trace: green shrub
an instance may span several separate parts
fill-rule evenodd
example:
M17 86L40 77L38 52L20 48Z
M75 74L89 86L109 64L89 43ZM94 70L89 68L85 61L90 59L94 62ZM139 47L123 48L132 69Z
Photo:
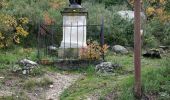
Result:
M8 15L13 16L17 19L21 17L27 17L29 20L29 22L27 26L25 26L28 31L28 33L30 33L27 38L21 39L19 40L23 41L19 44L25 47L36 46L37 37L38 29L39 28L38 25L42 22L44 21L44 14L46 11L49 15L51 19L52 18L54 22L58 23L56 24L61 24L61 18L60 9L62 9L65 5L66 0L39 0L41 1L33 0L4 0L2 1L8 4L5 6L1 6L0 8L0 12ZM54 5L58 5L58 8L55 8ZM7 33L9 33L8 30ZM1 23L0 25L1 27Z
M133 46L133 34L134 34L133 30L134 26L132 22L127 20L122 19L120 16L115 14L116 15L114 15L112 20L114 21L112 25L112 30L111 35L112 39L110 40L109 41L109 42L113 41L112 45L113 44L128 45Z
M94 4L88 2L84 2L86 3L83 3L83 7L84 5L86 9L87 8L89 14L88 21L89 24L96 24L100 25L101 23L102 18L104 18L104 26L105 42L108 44L116 44L129 45L133 45L133 23L131 21L127 21L123 19L118 15L116 14L118 11L128 9L126 6L127 5L117 6L112 6L108 8L105 8L103 3L99 4L98 3ZM101 28L102 27L88 27L88 34L92 35L95 34L99 35ZM95 38L93 37L92 37L93 39ZM97 38L98 40L98 37Z
M169 45L170 43L170 23L166 22L168 23L163 23L159 21L159 20L155 18L155 19L148 21L146 25L145 26L144 31L145 29L144 35L145 39L144 37L144 46L148 47L152 46L150 47L158 47L160 45Z

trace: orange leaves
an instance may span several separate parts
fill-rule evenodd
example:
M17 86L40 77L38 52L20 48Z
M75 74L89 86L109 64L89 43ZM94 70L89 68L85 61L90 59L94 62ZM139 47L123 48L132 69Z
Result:
M163 8L160 8L156 9L156 12L158 16L165 14L164 13L164 9Z
M44 19L44 23L47 25L50 25L54 23L54 21L50 16L48 12L44 12L44 17L43 15Z
M102 48L101 47L101 51L104 53L107 53L109 46L106 44L104 44Z
M162 4L165 4L167 0L160 0L158 1Z
M58 9L63 6L66 5L66 1L62 0L54 0L50 2L50 6L55 9Z
M81 48L80 53L80 59L86 59L95 60L99 60L101 56L103 53L107 53L107 51L109 46L105 44L104 46L103 44L103 47L100 46L98 42L94 41L89 42L88 40L89 43L86 44L88 44L87 48Z

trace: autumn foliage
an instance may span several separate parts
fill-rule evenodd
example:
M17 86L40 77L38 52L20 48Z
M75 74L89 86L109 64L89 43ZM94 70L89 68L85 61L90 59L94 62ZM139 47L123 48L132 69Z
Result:
M81 48L80 53L80 59L95 60L99 60L103 54L107 53L109 46L106 44L105 43L102 47L97 41L88 40L87 43L87 47L85 48Z

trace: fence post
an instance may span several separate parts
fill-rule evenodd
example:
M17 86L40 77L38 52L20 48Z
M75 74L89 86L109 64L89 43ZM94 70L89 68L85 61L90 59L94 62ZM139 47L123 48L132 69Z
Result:
M101 22L101 27L100 38L100 42L101 48L103 48L104 42L104 17L102 17ZM104 62L105 57L104 59L104 51L102 51L102 59Z
M40 61L40 31L41 33L40 26L40 22L38 25L38 37L37 41L38 39L37 43L37 47L38 49L37 53L37 57Z
M140 19L141 15L140 17L141 7L141 3L140 1L142 0L135 0L135 4L134 9L135 7L135 14L134 12L135 17L134 30L134 59L135 75L135 86L134 88L135 96L139 98L141 97L141 36L140 32L141 28L140 20L141 21Z

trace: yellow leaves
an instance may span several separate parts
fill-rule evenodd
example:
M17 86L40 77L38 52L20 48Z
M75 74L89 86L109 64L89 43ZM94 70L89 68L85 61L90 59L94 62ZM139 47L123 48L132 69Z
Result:
M22 26L17 26L19 27L16 27L17 34L25 37L29 34L28 32L24 30Z
M24 18L20 18L19 20L21 24L28 24L29 23L29 19L26 17L22 17Z
M1 32L0 33L0 40L3 40L5 38Z
M0 31L0 48L3 48L4 47L4 43L3 45L2 40L6 37L3 37L3 35Z
M149 16L153 15L155 13L155 9L152 7L148 7L146 10L146 14Z
M170 20L170 15L166 14L168 15L164 15L160 17L159 16L159 20L161 20L161 22L169 22Z
M13 44L11 43L15 43L19 44L20 42L20 37L21 39L20 35L21 36L25 37L28 36L29 33L24 29L23 25L28 23L29 22L28 18L25 17L17 19L14 17L13 16L1 13L0 14L0 30L4 33L0 33L0 48L8 47L9 46Z
M20 25L16 27L16 31L17 33L15 34L20 35L26 37L29 33L21 26L23 25ZM24 18L20 18L19 21L21 24L25 24L29 23L29 19L26 17L22 17Z
M12 16L5 14L0 13L0 23L4 25L5 26L7 27L5 28L9 28L15 26L13 27L17 26L17 22L15 18Z
M154 15L158 17L162 17L163 16L165 12L163 8L158 8L156 9L152 7L148 7L146 10L146 14L149 16L150 16Z
M1 0L0 3L0 8L7 8L8 4L5 0Z
M4 44L0 42L0 48L3 48L4 46Z

